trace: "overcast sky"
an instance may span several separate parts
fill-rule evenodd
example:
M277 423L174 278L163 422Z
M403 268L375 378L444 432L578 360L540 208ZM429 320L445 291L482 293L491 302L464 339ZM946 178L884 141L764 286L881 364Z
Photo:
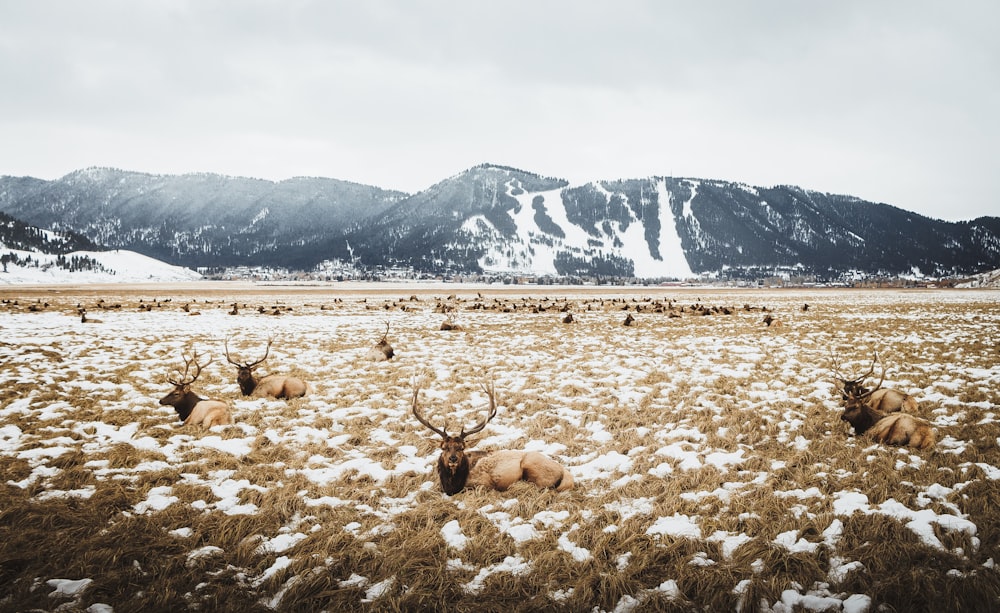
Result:
M1000 1L805 1L793 0L676 2L667 0L551 1L402 0L316 1L0 0L0 174L55 179L81 167L106 166L152 173L213 172L278 180L302 175L330 177L415 192L477 164L491 162L578 182L666 175L729 180L764 186L787 184L886 203L945 220L1000 214Z

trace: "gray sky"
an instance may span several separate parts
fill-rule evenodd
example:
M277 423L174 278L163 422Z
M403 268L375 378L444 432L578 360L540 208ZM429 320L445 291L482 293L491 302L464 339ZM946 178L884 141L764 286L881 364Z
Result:
M294 0L218 1L194 0L0 0L0 174L53 179L83 167L106 166L153 173L213 172L278 180L301 175L330 177L414 192L485 161L579 182L664 175L730 180L756 185L788 184L887 203L936 218L954 220L1000 214L1000 35L1000 2L735 0L695 2L658 1Z

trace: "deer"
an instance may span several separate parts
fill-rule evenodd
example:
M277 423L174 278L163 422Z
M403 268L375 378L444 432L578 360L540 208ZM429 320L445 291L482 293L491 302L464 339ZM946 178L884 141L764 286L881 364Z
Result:
M254 374L253 370L267 359L273 339L268 340L264 356L258 360L241 363L232 358L228 349L228 337L225 341L225 354L228 362L238 368L237 382L244 396L265 396L280 399L290 399L305 396L308 390L308 384L301 379L293 376L273 375L257 378Z
M766 327L771 328L782 328L784 324L780 319L774 318L771 314L767 314L762 320L762 323L766 324Z
M846 403L851 397L862 401L872 409L885 413L891 413L900 411L917 412L918 403L915 397L895 389L881 387L884 380L886 370L876 351L869 369L866 373L854 378L848 378L841 374L836 359L834 358L834 378L841 383L841 397ZM864 387L865 380L873 374L876 363L882 366L879 382L872 390Z
M387 361L393 358L395 354L392 346L387 340L387 336L390 324L387 320L386 325L386 329L381 339L371 348L367 354L367 359L377 362L383 361Z
M549 488L559 491L567 491L573 487L573 478L569 471L558 462L539 452L519 450L503 450L491 451L466 449L466 438L481 431L497 414L496 396L492 381L488 386L484 384L480 387L489 399L489 405L484 418L468 429L463 426L458 435L448 435L447 429L434 426L419 410L419 400L420 386L415 384L412 399L412 412L417 420L441 438L437 470L442 490L450 497L466 489L484 487L503 492L518 481L528 481L541 488Z
M168 405L173 406L185 426L190 424L199 425L206 429L216 425L228 425L233 422L228 404L223 401L206 399L199 396L191 390L191 386L201 374L203 367L211 363L211 358L206 364L202 365L198 362L198 355L195 351L190 358L182 354L185 364L184 372L177 380L168 376L167 381L175 387L172 391L159 400L159 404L164 406ZM193 363L195 370L189 378L189 371Z

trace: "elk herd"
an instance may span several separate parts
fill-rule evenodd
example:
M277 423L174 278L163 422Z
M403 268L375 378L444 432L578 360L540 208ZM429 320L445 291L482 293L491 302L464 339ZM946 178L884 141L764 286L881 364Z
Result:
M437 426L420 408L421 386L413 381L410 407L413 419L440 438L437 473L442 491L449 496L468 488L483 487L503 491L521 480L560 492L573 488L573 475L557 461L539 452L520 450L484 450L466 449L467 437L480 433L497 415L497 396L492 381L480 387L488 402L482 418L455 434L448 432L447 425ZM868 369L858 376L844 375L835 356L831 367L836 391L844 405L839 419L848 423L855 435L868 437L875 442L924 450L936 445L936 432L930 423L916 415L920 405L911 394L884 387L887 370L876 351ZM486 300L481 297L469 304L455 296L437 303L433 311L446 317L439 330L463 330L458 320L460 310L533 313L556 312L564 324L577 323L574 313L618 310L624 312L624 327L636 327L640 313L659 313L670 318L763 312L763 326L777 329L784 325L767 307L714 307L698 303L684 307L673 301L603 300L572 304L568 301L538 300ZM212 360L190 349L182 353L183 369L165 379L174 388L158 402L174 408L182 424L208 428L233 424L232 408L225 400L203 398L191 388ZM312 391L311 385L300 377L278 374L260 375L256 372L268 359L275 338L268 339L260 357L237 356L230 346L233 336L225 337L221 349L229 365L235 366L237 386L244 397L291 400L304 397ZM383 334L363 355L366 361L387 362L397 355L389 341L390 324L386 320ZM232 316L242 312L280 314L292 311L290 307L257 308L235 302L224 305ZM409 299L365 307L370 308L412 310L415 296ZM77 313L82 323L102 323L90 317L84 305L77 304ZM170 299L140 304L141 311L161 307ZM181 309L190 314L199 314L186 302ZM97 308L121 308L121 304L108 307L101 300Z

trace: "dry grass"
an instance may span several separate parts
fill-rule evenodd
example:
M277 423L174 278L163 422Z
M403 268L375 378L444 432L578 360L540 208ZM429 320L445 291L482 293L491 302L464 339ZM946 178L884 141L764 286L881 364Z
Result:
M0 610L77 608L105 602L118 610L459 611L768 610L782 600L793 610L833 610L854 594L868 597L871 611L996 610L1000 605L1000 577L994 563L1000 552L1000 303L996 292L721 291L552 289L550 295L486 288L449 299L441 288L351 294L333 289L259 290L194 285L150 313L138 308L159 296L150 288L124 288L101 296L81 290L46 294L50 312L33 313L5 302L0 318ZM519 483L506 492L468 491L450 498L440 493L432 471L437 442L408 415L412 379L421 380L426 410L457 427L480 417L484 399L477 385L488 376L500 394L501 413L477 439L482 448L533 446L559 458L576 476L577 488L560 494ZM830 370L832 354L846 371L866 370L875 349L889 368L885 383L918 396L920 416L937 426L939 445L926 453L878 446L841 423ZM158 405L183 348L193 346L216 356L194 387L203 394L231 402L236 424L207 431L181 427L172 409ZM287 402L241 397L221 342L234 331L248 347L276 336L265 371L305 377L315 388L308 397ZM666 317L652 306L665 300L738 307L734 315ZM387 320L397 357L389 363L368 363L363 355L381 336ZM458 307L462 332L439 332L441 301ZM760 310L742 311L743 304L770 307L785 324L780 330L764 328ZM75 596L53 595L60 579L93 581ZM72 310L79 301L105 323L82 327ZM2 297L30 305L38 293L2 290ZM571 303L576 322L561 324L563 299ZM625 308L636 315L638 327L622 327ZM465 546L448 537L445 526L457 526ZM180 309L188 301L203 314L192 319ZM122 308L99 313L98 298ZM846 504L860 495L866 500L858 512ZM241 303L241 316L226 315L233 301Z

